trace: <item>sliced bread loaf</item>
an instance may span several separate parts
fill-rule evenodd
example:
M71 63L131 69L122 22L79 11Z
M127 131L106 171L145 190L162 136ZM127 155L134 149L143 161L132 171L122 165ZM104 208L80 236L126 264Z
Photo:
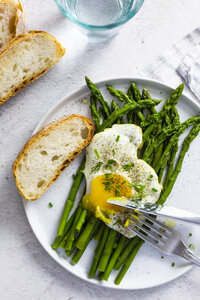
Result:
M38 199L45 191L59 176L62 172L74 159L81 151L85 147L88 145L92 138L94 129L93 123L85 117L77 115L72 115L57 122L50 124L43 128L28 141L18 156L13 166L13 172L16 180L16 184L21 194L26 200L31 201Z
M0 48L5 46L10 40L16 36L25 32L26 30L26 25L24 12L20 2L18 0L17 2L13 0L1 0L0 3Z
M50 68L59 61L64 54L65 50L59 42L52 36L45 32L41 31L30 31L29 33L21 35L11 40L10 42L0 54L0 105L10 98L9 97L14 95L21 89L32 81L33 81L46 72Z

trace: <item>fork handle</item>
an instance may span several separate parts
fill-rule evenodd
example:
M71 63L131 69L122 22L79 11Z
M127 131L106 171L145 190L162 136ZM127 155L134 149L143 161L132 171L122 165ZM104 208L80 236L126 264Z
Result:
M183 256L184 256L184 258L191 262L200 267L200 259L189 250L187 248L186 250Z

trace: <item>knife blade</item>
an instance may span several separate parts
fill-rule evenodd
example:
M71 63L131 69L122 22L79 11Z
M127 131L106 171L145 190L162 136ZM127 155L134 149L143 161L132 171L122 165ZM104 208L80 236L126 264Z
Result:
M172 219L183 222L192 223L196 225L200 225L200 215L195 214L188 211L183 210L168 206L164 206L159 204L146 202L136 201L134 201L131 199L121 197L117 198L109 198L107 201L108 203L123 207L127 209L136 210L140 211L140 212L162 217Z

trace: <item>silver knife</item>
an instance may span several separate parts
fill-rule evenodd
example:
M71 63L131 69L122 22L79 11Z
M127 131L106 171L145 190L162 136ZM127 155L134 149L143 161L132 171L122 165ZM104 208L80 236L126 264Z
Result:
M192 224L200 225L200 215L199 215L183 210L168 206L163 206L163 205L146 202L141 203L140 201L133 201L132 199L124 198L118 198L120 199L114 198L109 198L107 201L108 203L120 206L129 209L133 210L137 210L143 213L146 213L166 218L173 219L183 222L194 223Z

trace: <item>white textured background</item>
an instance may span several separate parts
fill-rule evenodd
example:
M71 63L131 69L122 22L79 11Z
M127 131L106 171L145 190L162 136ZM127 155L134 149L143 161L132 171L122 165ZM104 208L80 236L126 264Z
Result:
M200 0L146 0L141 10L135 18L125 25L117 36L107 42L99 44L88 43L87 39L73 29L57 8L53 0L21 0L27 11L28 16L29 28L37 30L46 30L60 40L66 48L66 54L62 61L41 78L27 87L16 96L0 107L0 300L26 299L43 300L60 299L58 300L87 299L140 299L146 300L153 299L171 299L192 300L200 299L200 270L196 268L175 281L157 288L138 291L118 291L100 288L86 283L70 274L61 267L49 257L42 248L29 227L21 202L21 198L16 189L11 168L17 154L31 134L34 128L43 115L58 101L65 95L75 90L84 84L84 75L86 74L94 81L102 80L106 78L125 76L136 76L138 71L143 67L153 61L154 57L162 52L200 24Z

